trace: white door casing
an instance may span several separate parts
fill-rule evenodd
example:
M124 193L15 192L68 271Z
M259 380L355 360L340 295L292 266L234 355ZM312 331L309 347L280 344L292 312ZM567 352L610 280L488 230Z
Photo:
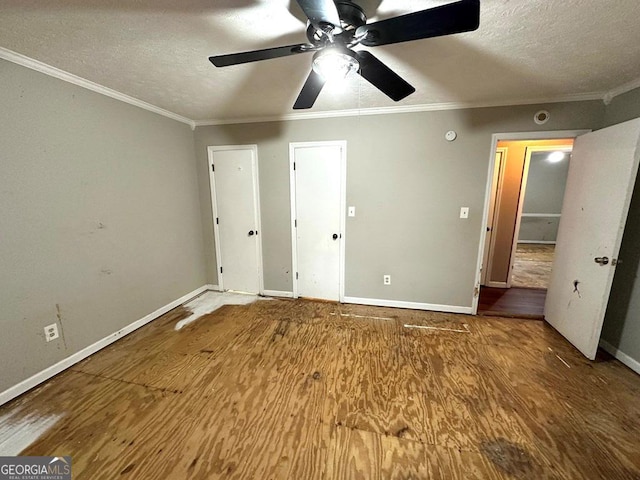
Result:
M221 290L231 290L257 294L263 292L261 234L258 177L257 152L257 145L245 146L208 146L209 169L217 266L218 286Z
M294 296L340 301L344 300L344 264L346 185L346 141L336 141L334 142L310 142L290 144L290 169L293 287Z
M545 306L545 319L587 357L594 360L596 354L632 194L636 179L640 154L640 118L582 136L577 138L570 163L551 279ZM608 264L596 263L595 258L608 258Z

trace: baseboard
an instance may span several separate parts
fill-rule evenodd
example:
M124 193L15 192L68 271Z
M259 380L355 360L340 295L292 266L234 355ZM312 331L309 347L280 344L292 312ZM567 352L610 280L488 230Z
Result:
M205 285L177 299L112 334L104 338L32 376L16 385L0 393L0 405L2 405L61 372L109 345L126 335L138 329L180 305L208 290L212 290L214 286L210 285Z
M342 302L345 303L366 305L387 307L402 308L418 310L436 311L450 313L473 314L473 307L468 307L445 305L432 304L413 302L389 300L352 297L344 297Z
M287 291L265 290L261 293L265 296L274 297L293 298L293 292Z
M599 346L610 354L615 358L638 374L640 374L640 362L634 359L620 350L613 346L605 340L600 339Z

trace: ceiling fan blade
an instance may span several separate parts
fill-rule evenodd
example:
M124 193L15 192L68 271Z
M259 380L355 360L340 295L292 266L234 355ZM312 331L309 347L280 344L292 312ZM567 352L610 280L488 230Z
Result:
M222 67L264 60L282 57L315 50L314 45L304 44L292 45L265 49L238 53L214 56L208 58L216 67Z
M316 100L325 83L325 79L313 70L312 69L292 109L307 109L312 107Z
M321 28L322 24L330 24L336 27L340 27L341 25L339 14L335 4L333 0L296 0L313 26L317 28Z
M476 30L479 26L480 12L480 0L462 0L457 2L376 22L358 27L356 35L367 33L367 37L360 43L367 46L376 46L428 38Z
M366 51L360 51L356 53L360 66L359 74L373 85L395 101L398 101L415 92L415 88L408 83L378 59L370 53Z

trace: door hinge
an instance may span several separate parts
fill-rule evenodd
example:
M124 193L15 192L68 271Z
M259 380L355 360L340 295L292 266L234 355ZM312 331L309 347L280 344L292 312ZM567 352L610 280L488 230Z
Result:
M222 275L223 271L223 267L220 267L220 272Z
M297 219L295 219L294 222L294 227L297 228Z
M295 172L296 168L296 162L293 162L293 169Z
M219 219L220 218L216 217L216 224L219 224Z
M213 173L215 171L214 164L211 164L211 169Z
M476 286L474 289L474 297L478 297L480 293L480 287L481 286L477 285Z
M300 278L299 277L299 275L297 271L296 273L296 279Z

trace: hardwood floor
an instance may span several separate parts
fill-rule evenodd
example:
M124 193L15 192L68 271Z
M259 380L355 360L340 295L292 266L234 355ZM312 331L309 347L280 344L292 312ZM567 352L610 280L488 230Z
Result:
M534 288L520 288L514 287L507 289L486 287L482 286L480 290L478 309L478 314L482 315L540 319L544 319L544 307L547 290Z
M543 322L522 322L496 317L478 317L303 301L271 300L244 306L227 305L176 332L173 326L189 313L180 307L1 408L0 418L60 418L21 454L25 455L72 455L74 479L487 479L640 479L640 377L609 356L590 363Z
M512 274L512 287L537 288L545 289L549 287L555 249L555 245L541 244L523 244L519 243L516 250Z

